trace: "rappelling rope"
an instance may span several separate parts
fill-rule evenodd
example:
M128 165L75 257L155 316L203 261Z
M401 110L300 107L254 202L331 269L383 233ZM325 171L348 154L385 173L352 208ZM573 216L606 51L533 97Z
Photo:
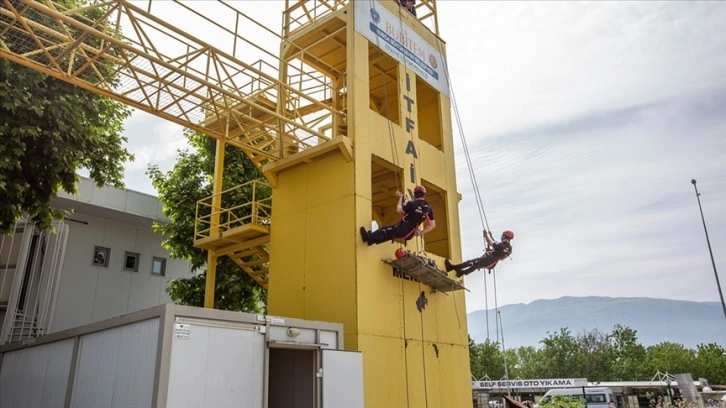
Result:
M388 120L389 137L391 141L392 156L394 161L394 165L399 167L398 152L395 141L390 111L390 101L388 95L386 84L386 79L381 68L380 73L382 81L384 96L384 102L386 110L386 116ZM405 317L406 313L405 309L404 286L403 280L401 280L401 293L403 320L403 328L404 340L406 347L405 357L407 397L407 406L410 405L409 393L408 364L406 321ZM421 334L422 365L424 384L424 392L425 406L428 407L428 397L427 384L426 363L424 341L424 326L423 313L420 312ZM403 188L402 178L402 174L397 172L396 175L397 188L401 187L405 198L405 192ZM402 12L400 5L398 9L399 14L400 30L403 31ZM381 53L381 49L378 37L376 37L376 43L379 60ZM423 246L425 251L425 243L422 237L421 241L417 241L417 250L421 250L421 242L424 242ZM404 55L403 61L404 67L407 74L408 68L406 60ZM375 3L371 0L370 5L375 12ZM422 284L419 280L419 292L424 293L422 290ZM414 156L414 169L416 166L418 158ZM409 134L410 140L413 141L413 134ZM407 86L406 93L410 92Z
M425 334L425 321L423 317L423 312L419 311L421 343L421 351L424 392L425 407L429 406L428 401L426 361ZM425 252L426 250L426 244L423 236L419 236L417 242L417 250ZM398 9L399 25L400 32L403 32L404 27L403 20L403 8L399 5ZM404 54L402 60L404 67L404 75L408 75L409 68ZM424 287L420 280L418 281L419 293L424 294ZM410 92L410 84L407 77L406 79L407 83L406 92L407 96ZM413 157L414 169L418 167L418 157ZM413 133L409 131L409 140L414 143Z
M487 340L491 339L490 338L489 325L488 304L488 293L486 277L486 273L483 274L483 275L485 294L484 293L485 303L485 308L486 326Z
M475 198L482 226L487 231L489 231L489 225L481 198L481 196L469 151L463 129L462 123L457 104L449 72L447 60L446 58L442 58L445 76L449 85L451 103L458 130L467 165L468 172L471 180ZM437 44L441 55L444 55L443 48L440 40L437 36Z
M498 316L499 311L498 306L497 291L496 278L496 274L495 270L492 270L491 272L493 280L494 286L494 298L495 316ZM498 343L500 340L500 336L499 325L497 325L497 336L496 338Z
M424 390L423 391L424 395L425 407L429 407L428 400L426 362L425 333L425 321L423 317L423 313L420 309L419 313L421 342L421 352ZM418 252L426 252L426 243L422 235L416 240ZM404 27L403 20L403 7L399 5L398 9L399 25L400 32L403 32ZM405 54L402 59L404 67L404 75L408 75L408 66ZM419 279L418 284L420 294L424 294L424 287ZM406 79L407 83L406 92L407 96L410 92L410 84L407 77ZM418 167L418 157L413 157L414 169ZM413 133L409 131L409 140L414 143Z
M383 103L385 107L392 157L394 166L399 166L398 150L392 125L389 99L387 87L387 79L384 74L383 67L379 67L379 72L384 98ZM410 408L410 389L408 371L408 345L407 328L405 304L405 299L404 280L400 279L400 285L401 309L402 317L404 344L404 359L406 390L406 406ZM396 186L397 191L405 191L402 179L402 174L399 172L395 172ZM381 62L381 49L378 35L376 37L376 45L378 61ZM377 12L374 0L370 0L370 5L371 9ZM403 243L398 246L403 248ZM375 66L371 63L371 69Z
M467 168L471 181L475 199L479 213L481 224L485 234L490 231L488 220L485 212L472 161L464 133L461 119L454 91L449 72L448 63L446 58L442 58L445 76L449 86L451 103L458 130L459 135L467 164ZM488 292L486 282L486 273L484 273L485 303L486 328L487 332L487 340L490 339L488 304ZM439 52L444 56L443 46L437 35L437 44ZM496 281L494 277L494 285L495 307L497 303L496 300L497 296ZM497 341L499 337L497 328Z

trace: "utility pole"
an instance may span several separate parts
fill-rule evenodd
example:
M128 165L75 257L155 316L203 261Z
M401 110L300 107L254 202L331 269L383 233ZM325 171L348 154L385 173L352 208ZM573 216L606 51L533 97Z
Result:
M500 311L497 310L497 316L499 324L499 328L501 329L501 343L504 362L505 375L507 386L507 394L510 398L511 396L510 381L508 371L508 367L506 353L506 349L504 343L504 337L503 328ZM506 402L505 405L506 407Z
M697 199L701 216L705 234L710 256L712 264L715 277L716 283L720 297L725 319L726 317L726 304L724 301L724 297L722 292L718 275L710 242L707 230L704 216L700 200L700 194L697 188L697 181L692 178L691 182L694 186L695 192Z

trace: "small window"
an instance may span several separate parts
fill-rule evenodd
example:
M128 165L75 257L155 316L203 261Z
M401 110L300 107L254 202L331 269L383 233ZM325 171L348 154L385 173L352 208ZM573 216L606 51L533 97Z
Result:
M124 260L124 270L138 272L139 266L140 254L138 253L126 252Z
M587 394L586 397L586 401L589 403L602 403L607 402L605 394Z
M166 260L165 258L155 257L153 257L152 262L151 273L152 275L156 275L165 276L165 272Z
M110 253L110 248L95 246L93 252L92 265L100 267L108 267L109 263Z

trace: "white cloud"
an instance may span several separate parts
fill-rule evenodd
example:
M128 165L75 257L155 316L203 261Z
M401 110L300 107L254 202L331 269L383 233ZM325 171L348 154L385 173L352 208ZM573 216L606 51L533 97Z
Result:
M438 5L442 36L447 43L448 65L486 215L495 234L506 228L516 232L513 257L497 267L497 300L500 305L569 296L638 296L705 301L719 301L691 178L697 178L717 268L726 269L726 116L726 2L562 2L440 1ZM163 168L173 165L176 149L185 145L179 128L138 114L126 124L131 148L138 161L127 170L128 187L153 193L144 172L149 161ZM459 206L464 259L482 254L481 226L461 148L457 153L457 177L463 200ZM494 301L492 276L479 271L467 277L467 310L484 309L484 275L488 280L490 308ZM244 2L258 12L267 2Z
M723 68L726 63L726 36L721 21L726 14L724 5L715 3L592 2L583 4L570 2L445 2L440 9L442 32L448 43L449 65L455 90L468 89L457 97L463 118L476 121L467 125L486 134L492 134L546 124L563 117L573 117L599 109L615 109L625 105L633 106L712 86L723 81ZM709 63L699 63L706 56Z
M128 139L128 149L135 157L135 161L126 165L125 170L125 176L127 188L149 194L157 194L145 172L150 164L156 165L163 171L169 171L174 165L177 158L177 150L182 149L188 149L189 145L183 135L183 127L168 121L162 120L142 111L135 111L132 117L124 123L124 134Z
M499 136L474 142L474 162L481 162L477 175L491 225L494 230L515 229L514 262L504 262L498 269L498 298L501 304L527 302L540 298L555 298L567 295L639 296L719 301L691 179L698 178L701 192L708 188L710 205L705 209L713 248L726 247L726 140L723 136L726 126L716 106L726 105L725 87L717 92L623 111L621 115L605 115L606 121L594 116L590 121L599 125L589 129L586 119L578 126L552 126L545 129ZM482 277L466 280L472 294L467 299L469 310L484 308ZM474 219L476 212L468 182L459 182L464 198L460 208L463 221ZM480 230L462 221L462 237L467 238L480 237ZM464 257L474 257L481 253L480 245L471 244L463 248ZM726 265L726 253L715 253L717 265ZM551 147L541 142L542 138L551 140Z

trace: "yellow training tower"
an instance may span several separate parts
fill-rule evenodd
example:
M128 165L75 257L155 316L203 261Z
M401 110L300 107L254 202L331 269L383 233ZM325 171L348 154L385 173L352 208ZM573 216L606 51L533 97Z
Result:
M369 247L360 240L358 227L382 226L398 222L396 191L404 191L410 199L414 185L423 185L435 213L436 229L407 243L407 249L426 262L421 269L450 282L435 266L442 267L444 258L461 259L450 101L444 45L438 35L436 0L418 0L414 15L394 0L286 0L281 37L276 35L272 45L262 45L261 35L270 34L239 9L255 2L190 2L109 0L81 6L71 1L0 0L0 56L218 139L213 196L199 203L194 245L209 251L205 304L213 306L215 260L227 255L268 291L268 310L271 315L344 323L346 349L362 351L366 408L472 407L465 301L461 286L451 281L448 290L423 279L413 279L393 256L400 243L386 243ZM259 180L236 188L253 190L251 204L222 199L223 158L226 146L242 149L263 172L272 186L272 201ZM279 56L267 51L280 41ZM259 30L251 35L242 34L248 28Z
M344 149L321 152L294 166L284 160L264 165L263 170L274 183L268 301L269 314L344 323L346 348L363 351L365 406L370 407L471 407L471 393L466 312L463 291L436 292L420 282L404 278L381 260L391 258L400 244L388 243L370 247L362 242L357 228L397 223L395 191L405 191L408 198L417 183L427 187L426 199L434 209L437 228L422 238L410 240L406 249L422 254L442 265L444 257L460 258L460 239L449 93L443 41L437 36L435 2L418 2L418 19L393 1L360 1L342 4L318 18L300 2L287 6L281 60L300 58L329 75L342 95L340 109L347 112L347 123L337 123L334 131L351 145L349 157Z

